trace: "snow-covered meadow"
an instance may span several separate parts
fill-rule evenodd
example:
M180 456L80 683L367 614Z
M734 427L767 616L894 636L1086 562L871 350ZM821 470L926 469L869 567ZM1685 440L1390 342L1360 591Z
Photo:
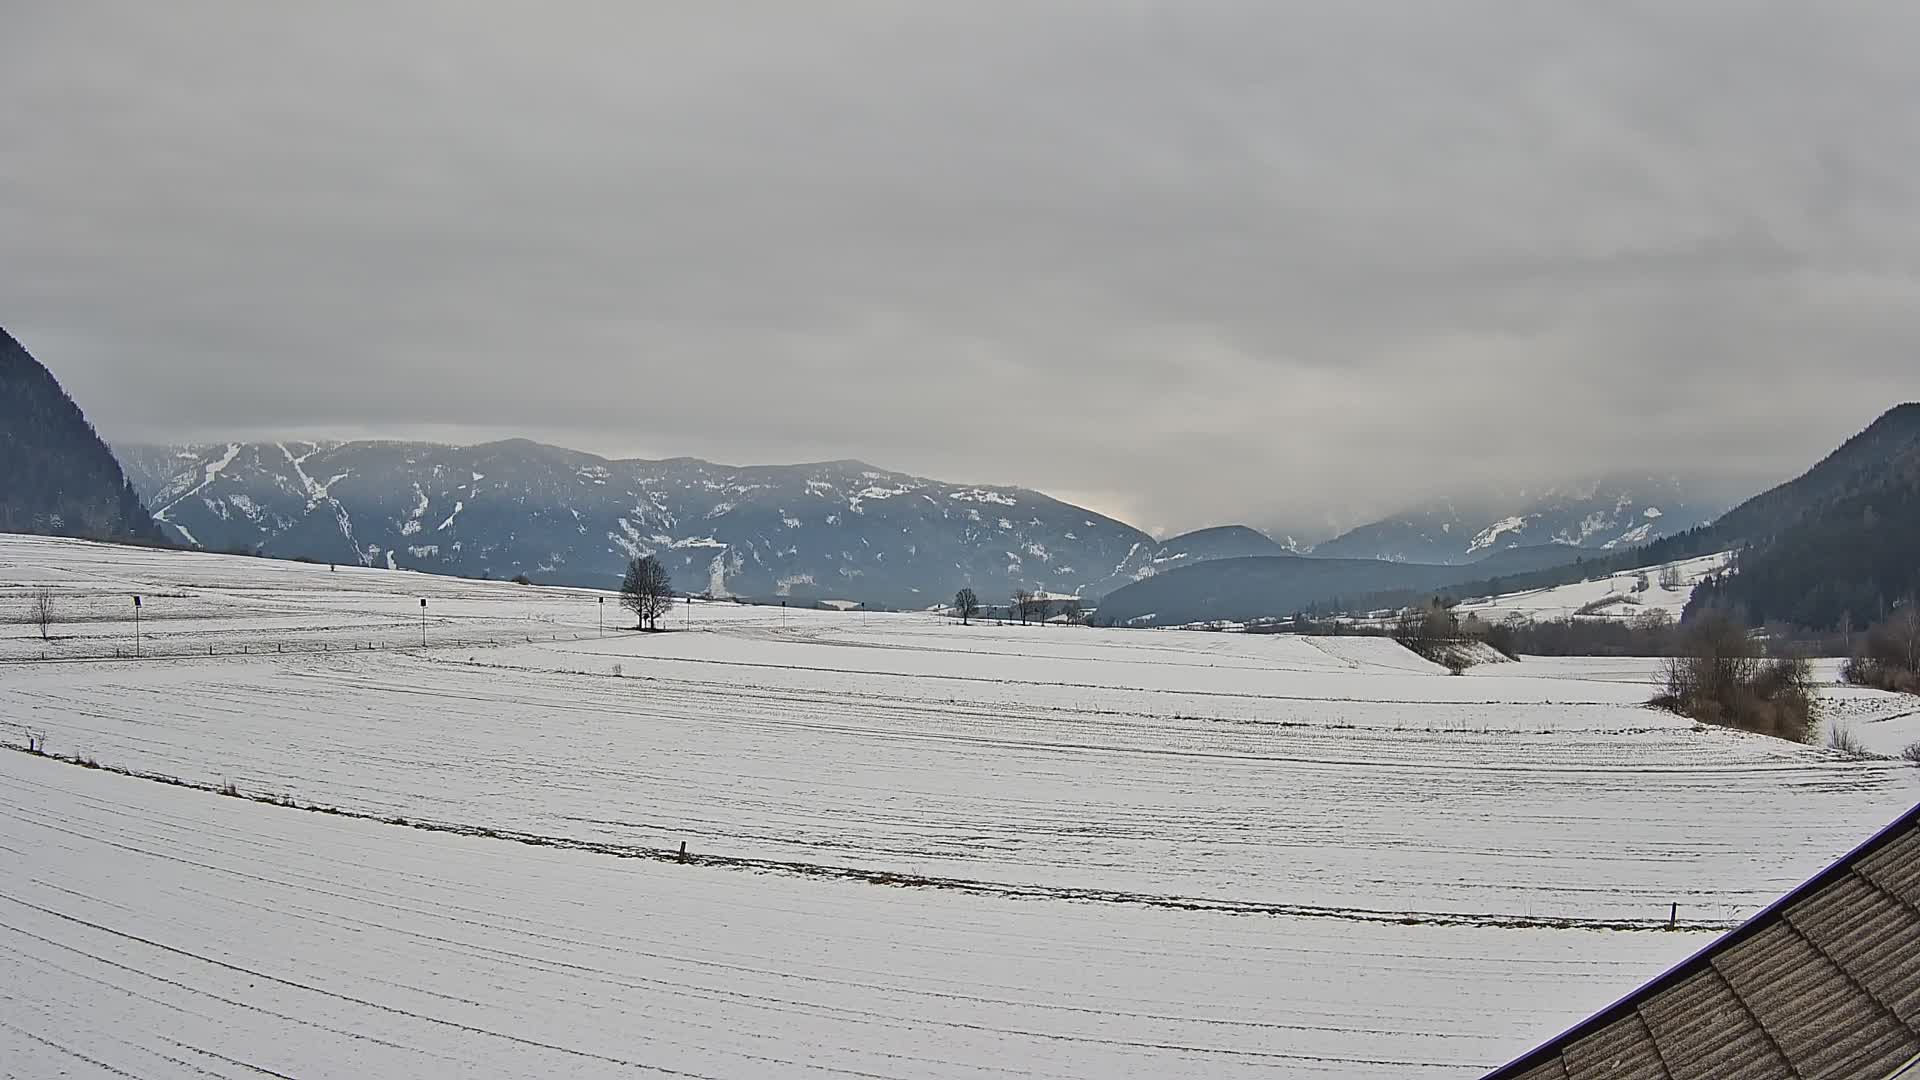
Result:
M1462 616L1472 614L1495 623L1514 617L1536 620L1571 618L1632 620L1657 612L1677 621L1692 596L1694 586L1728 566L1729 553L1720 553L1686 560L1621 571L1587 581L1465 601L1457 609ZM1660 584L1663 574L1671 572L1669 584ZM1643 579L1648 587L1638 588Z
M0 1060L135 1076L245 1073L236 1061L295 1075L687 1074L705 1076L1475 1075L1632 988L1821 867L1920 797L1920 769L1695 726L1644 708L1653 669L1639 661L1523 661L1455 677L1384 640L955 624L941 618L699 604L675 612L676 633L636 635L597 593L0 536L0 738L204 789L0 753L0 950ZM1845 691L1854 724L1900 723L1901 698ZM55 642L19 618L40 585L56 592ZM131 660L133 593L157 658ZM346 811L331 816L211 793L229 783L239 793Z

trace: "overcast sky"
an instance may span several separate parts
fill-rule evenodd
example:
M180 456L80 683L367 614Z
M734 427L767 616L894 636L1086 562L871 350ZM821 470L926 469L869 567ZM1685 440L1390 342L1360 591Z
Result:
M0 50L0 321L57 373L111 440L380 435L465 441L519 434L620 457L688 454L737 463L852 457L941 478L1032 485L1162 531L1232 520L1285 525L1376 513L1422 495L1616 469L1702 470L1753 487L1793 474L1893 403L1920 395L1920 7L1901 3L1208 2L722 3L174 3L11 0Z

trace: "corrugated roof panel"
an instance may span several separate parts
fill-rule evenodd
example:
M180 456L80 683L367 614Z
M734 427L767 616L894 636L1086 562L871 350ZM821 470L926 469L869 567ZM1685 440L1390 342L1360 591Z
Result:
M1564 1059L1570 1080L1672 1080L1661 1060L1661 1052L1653 1043L1653 1033L1638 1016L1617 1024L1610 1024L1586 1038L1569 1043Z
M1851 875L1832 886L1833 900L1794 910L1790 921L1808 940L1820 948L1911 1029L1920 1027L1920 915L1861 877Z
M1798 1077L1883 1076L1917 1049L1909 1032L1888 1014L1885 1008L1786 923L1775 923L1713 961L1785 1056Z
M1792 1080L1790 1068L1748 1010L1738 1001L1719 972L1709 967L1684 979L1640 1005L1640 1013L1651 1030L1664 1060L1675 1080L1725 1080L1736 1077L1754 1080Z
M1909 904L1920 904L1920 830L1908 829L1900 836L1860 860L1856 866L1859 871Z
M1672 1080L1661 1061L1650 1030L1636 1017L1626 1022L1610 1025L1568 1045L1563 1058L1567 1075L1573 1080L1600 1078L1607 1080Z
M1555 1058L1512 1078L1512 1080L1572 1080L1561 1058Z

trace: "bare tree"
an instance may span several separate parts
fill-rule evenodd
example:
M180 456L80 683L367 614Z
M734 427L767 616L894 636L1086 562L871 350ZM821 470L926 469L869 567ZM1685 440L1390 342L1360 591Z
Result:
M632 559L621 587L621 605L636 614L637 628L658 629L658 617L670 611L674 598L671 579L664 566L652 555Z
M1661 569L1658 581L1661 588L1666 591L1675 591L1682 587L1683 583L1681 572L1677 565L1669 564Z
M1020 589L1013 594L1013 609L1022 625L1026 624L1033 609L1034 597L1030 590Z
M50 628L55 620L55 608L51 590L45 586L36 591L29 607L29 617L31 622L38 627L43 641L50 640Z
M1891 647L1891 652L1908 671L1920 672L1920 605L1913 596L1909 596L1887 621L1887 634Z
M977 616L980 611L980 605L976 593L969 587L962 587L955 595L953 606L954 611L962 620L964 625L968 624L971 618Z

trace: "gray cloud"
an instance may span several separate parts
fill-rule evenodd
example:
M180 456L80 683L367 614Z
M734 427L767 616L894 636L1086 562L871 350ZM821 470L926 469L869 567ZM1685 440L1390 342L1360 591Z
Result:
M1920 16L1901 5L1454 3L563 4L109 5L31 1L11 6L0 61L0 315L117 439L355 433L468 439L520 433L606 453L768 461L850 456L937 476L1037 485L1163 529L1230 520L1286 524L1377 511L1429 494L1611 469L1708 471L1735 489L1785 477L1898 399L1920 396L1919 71L1907 56Z

